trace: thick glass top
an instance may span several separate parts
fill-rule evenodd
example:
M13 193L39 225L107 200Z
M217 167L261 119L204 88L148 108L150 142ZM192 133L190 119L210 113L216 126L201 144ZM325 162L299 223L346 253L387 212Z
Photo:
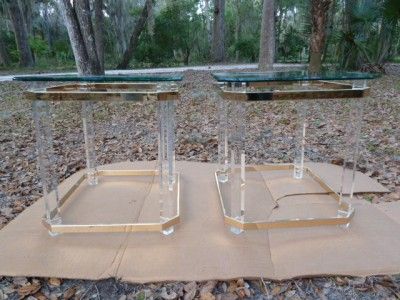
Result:
M278 81L302 81L325 80L358 80L373 79L379 77L379 74L356 72L347 72L327 71L316 74L309 73L308 71L272 71L270 72L216 72L212 73L213 77L220 82L255 82Z
M153 75L127 74L122 75L92 75L88 76L70 75L43 75L21 76L17 76L13 78L13 80L20 81L57 81L64 82L68 81L81 82L148 82L171 81L181 81L184 75L178 74Z

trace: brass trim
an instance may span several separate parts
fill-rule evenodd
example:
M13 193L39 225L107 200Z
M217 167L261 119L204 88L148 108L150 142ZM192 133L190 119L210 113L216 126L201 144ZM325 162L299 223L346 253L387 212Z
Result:
M223 99L227 100L238 101L271 101L294 100L318 100L322 99L361 98L368 96L370 92L370 88L364 88L360 89L340 89L322 90L302 90L280 91L249 92L233 91L229 91L223 90Z
M180 223L180 173L176 173L176 183L177 195L176 199L177 209L177 214L167 221L158 223L126 223L104 224L49 224L47 221L44 215L41 223L52 233L89 233L98 232L107 233L114 232L160 232ZM98 176L156 176L159 172L155 170L103 170L98 170ZM63 208L62 207L69 198L76 190L86 178L86 174L82 174L71 187L60 199L58 210Z
M324 188L327 194L332 196L338 203L338 210L340 210L348 213L347 216L336 216L328 218L305 218L283 219L272 221L265 220L250 222L242 222L227 215L218 178L219 171L215 171L215 177L220 203L223 212L225 224L243 230L260 230L280 228L288 228L311 227L321 226L342 225L349 224L355 213L354 208L344 201L342 203L339 195L317 175L309 168L305 166L304 171ZM268 164L270 165L265 165L253 167L246 167L246 171L279 170L289 170L294 168L294 164Z
M134 102L152 100L159 101L178 100L180 95L178 89L174 88L164 90L157 90L157 85L153 83L83 83L81 84L72 84L58 85L44 89L36 90L29 90L23 93L27 99L33 101L41 100L42 101L102 101L115 102L119 101Z
M252 87L256 89L264 87L266 88L276 86L292 86L298 84L298 81L286 82L272 81L274 82L250 82L245 84L251 89L241 89L239 86L235 91L235 86L232 90L231 88L222 86L221 91L223 99L234 101L271 101L294 100L306 100L335 99L362 98L368 96L370 93L370 87L359 88L355 88L350 84L339 83L330 81L319 81L301 82L309 85L311 87L320 87L324 89L315 89L303 90L299 89L295 90L279 90L279 89L267 91L258 91L250 88Z

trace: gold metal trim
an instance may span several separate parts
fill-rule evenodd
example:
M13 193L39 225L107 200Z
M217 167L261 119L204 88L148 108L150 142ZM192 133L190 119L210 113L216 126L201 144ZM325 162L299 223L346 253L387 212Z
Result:
M124 101L129 102L153 100L158 101L179 100L179 92L177 88L173 88L164 90L157 90L157 85L153 83L82 83L80 84L72 84L58 85L44 89L36 90L31 90L24 92L26 99L33 101L39 100L44 101L106 101L110 102L119 101Z
M297 80L296 82L252 82L247 84L251 89L241 90L239 87L238 90L223 87L221 89L223 99L234 101L270 101L293 100L312 100L329 99L336 98L334 99L342 98L346 99L351 98L362 98L368 96L370 93L370 87L358 88L354 88L349 84L338 83L329 81L312 81L307 84L311 87L319 87L324 89L314 89L304 90L300 89L292 90L287 90L273 89L274 86L290 86L298 84ZM256 88L264 88L272 87L272 90L268 91L257 91Z
M338 202L338 210L347 212L347 216L336 216L328 218L307 218L303 219L299 218L291 219L284 219L272 221L266 221L242 222L227 215L218 178L219 171L215 171L215 177L220 203L224 216L224 224L243 230L260 230L280 228L290 228L309 227L339 225L344 225L349 224L355 213L354 209L347 203L341 200L340 196L336 192L308 167L304 167L304 173L308 175L321 185L322 188ZM246 171L283 170L289 170L294 168L294 164L271 164L269 165L265 165L253 167L246 167Z
M96 232L100 233L121 232L160 232L180 223L180 173L176 173L176 183L177 195L176 199L177 209L177 214L167 221L158 223L126 223L104 224L49 224L47 221L44 215L41 223L52 233L91 233ZM98 170L98 176L156 176L159 172L155 170L103 170ZM65 203L87 177L86 174L82 174L65 194L60 198L59 207L60 211Z

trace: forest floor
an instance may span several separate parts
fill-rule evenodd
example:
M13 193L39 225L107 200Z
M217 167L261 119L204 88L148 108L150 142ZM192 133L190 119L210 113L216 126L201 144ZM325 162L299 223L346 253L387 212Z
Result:
M26 297L30 299L166 299L185 298L219 299L254 298L258 299L285 298L297 299L304 298L327 299L358 298L368 299L383 298L400 299L400 275L392 276L387 275L362 278L339 276L296 279L277 282L263 279L253 280L242 279L229 281L151 283L147 284L132 284L113 279L97 281L71 280L52 278L0 277L0 299L18 299ZM29 102L23 99L22 93L34 85L15 82L0 82L0 229L41 196L36 169L35 138ZM398 125L400 113L400 68L394 65L390 75L386 75L373 82L371 99L365 103L361 141L361 153L357 168L378 181L391 191L385 195L366 194L358 196L373 203L400 200L400 129ZM96 146L99 164L128 160L155 160L157 155L156 135L155 102L144 105L96 103ZM186 71L181 87L182 97L177 109L177 143L176 148L177 160L217 162L217 120L214 82L209 71ZM296 104L290 101L277 103L253 103L247 107L252 122L247 122L247 152L250 163L279 162L289 162L293 154L293 139L296 121ZM317 101L309 107L309 120L307 157L314 161L340 163L340 152L336 149L343 141L349 102L333 100L320 106ZM55 150L59 156L57 167L61 180L85 167L83 142L79 108L77 102L64 105L54 105L55 129Z

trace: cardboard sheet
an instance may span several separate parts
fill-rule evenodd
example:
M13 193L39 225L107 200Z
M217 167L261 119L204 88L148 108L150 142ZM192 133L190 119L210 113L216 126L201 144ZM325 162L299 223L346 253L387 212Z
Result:
M356 214L349 229L334 227L279 229L267 231L250 231L234 236L223 223L223 218L214 178L215 165L190 162L177 162L177 168L181 173L181 223L175 229L175 233L166 237L158 233L64 234L54 238L50 237L40 222L43 211L43 201L39 200L0 231L0 276L35 276L92 279L115 277L134 282L146 282L150 281L227 279L241 277L262 277L275 279L328 274L363 275L400 273L400 225L380 209L369 203L356 203ZM65 212L71 220L96 220L104 217L111 221L117 217L147 219L147 212L154 211L156 197L144 197L149 189L138 187L134 194L130 189L131 183L118 183L126 195L101 192L80 203L82 209L87 206L89 200L98 204L95 212L82 212L71 204ZM335 208L320 197L328 197L323 194L284 197L281 201L279 211L274 211L271 217L278 218L299 213L331 213ZM151 168L155 163L137 162L114 164L113 168ZM357 174L358 182L368 187L371 193L371 185L379 192L385 190L378 183L368 184L371 179L361 174ZM337 177L327 175L330 186L335 186ZM61 192L72 182L68 179L60 185ZM329 165L323 165L329 174L335 173ZM142 205L137 205L137 199L147 199ZM121 196L129 203L120 206ZM98 200L98 196L107 196L108 201ZM395 209L399 209L400 203L394 203ZM88 192L84 188L80 193Z
M376 207L382 211L386 214L396 222L400 224L400 208L399 201L395 201L397 202L385 202L376 204Z

